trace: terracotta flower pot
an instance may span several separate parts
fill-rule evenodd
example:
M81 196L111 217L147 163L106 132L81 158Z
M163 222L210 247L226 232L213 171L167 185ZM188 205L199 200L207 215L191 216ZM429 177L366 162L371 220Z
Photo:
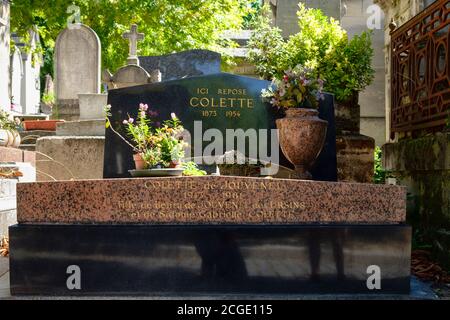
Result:
M142 157L141 154L134 154L133 157L135 164L136 171L137 170L141 170L145 168L145 162Z
M41 130L52 131L56 131L56 124L59 122L64 122L64 120L25 120L27 121L23 121L23 124L24 130L30 131L28 130Z
M323 120L318 117L318 111L314 109L298 108L291 108L286 111L286 118L276 119L276 124L279 131L279 142L284 155L294 165L298 178L303 179L311 179L312 177L308 171L318 156L324 145L327 129L328 122Z
M179 161L171 161L169 167L170 168L177 168L181 167L181 161L177 160Z

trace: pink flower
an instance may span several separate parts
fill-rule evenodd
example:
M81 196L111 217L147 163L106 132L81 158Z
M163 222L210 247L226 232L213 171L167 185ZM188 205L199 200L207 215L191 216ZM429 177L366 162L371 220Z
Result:
M141 117L145 117L145 111L141 111L140 114Z
M147 111L148 109L148 105L146 104L140 103L139 108L140 111Z
M129 118L128 121L128 122L132 124L134 121L134 119L133 118Z
M123 120L123 124L125 124L125 125L129 123L127 120Z

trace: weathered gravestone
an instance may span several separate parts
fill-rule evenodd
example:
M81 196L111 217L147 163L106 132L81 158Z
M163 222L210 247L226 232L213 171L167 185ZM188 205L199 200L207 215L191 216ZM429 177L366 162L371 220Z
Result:
M59 116L68 120L77 119L79 114L78 107L78 94L83 93L100 93L100 87L101 73L100 69L101 61L101 46L100 41L96 33L90 28L82 24L76 24L63 30L58 36L55 46L55 91L57 102Z
M157 56L139 56L140 65L150 74L155 70L160 70L161 74L161 80L163 81L179 79L194 76L213 74L220 72L221 60L221 54L212 51L206 50L195 49L167 55Z
M272 143L276 142L275 122L277 115L273 108L261 99L261 90L268 87L270 82L252 78L223 73L209 75L194 77L158 83L113 90L109 91L108 102L112 107L112 125L124 134L122 121L130 116L135 118L139 104L144 103L148 104L151 109L159 113L159 121L169 119L172 112L176 114L191 135L192 156L199 156L198 150L203 150L214 141L213 137L204 134L207 129L214 129L208 132L222 134L224 138L223 144L214 155L219 156L228 151L234 150L237 143L226 139L228 131L242 129L243 134L253 130L258 142L253 151L246 138L245 156L263 161L269 161L287 167L292 167L280 150L271 150ZM336 181L336 162L334 116L333 96L326 94L326 99L320 103L320 116L329 122L326 143L312 171L315 180ZM111 129L106 129L104 178L124 178L130 176L128 170L134 169L134 165L131 148L124 142ZM279 152L279 161L275 156Z

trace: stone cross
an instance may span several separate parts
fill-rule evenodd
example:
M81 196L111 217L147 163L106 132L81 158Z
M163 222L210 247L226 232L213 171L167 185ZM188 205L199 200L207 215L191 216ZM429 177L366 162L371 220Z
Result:
M132 64L139 65L139 61L137 55L137 45L138 41L142 41L144 38L144 33L138 33L137 30L138 26L135 24L133 24L130 31L123 34L123 39L128 39L130 43L129 48L129 57L127 58L127 62L128 64Z

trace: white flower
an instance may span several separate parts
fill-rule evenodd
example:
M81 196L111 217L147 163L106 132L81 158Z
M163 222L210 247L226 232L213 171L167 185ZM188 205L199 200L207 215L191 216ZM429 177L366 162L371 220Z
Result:
M172 112L171 115L172 120L176 120L177 118L176 114Z

